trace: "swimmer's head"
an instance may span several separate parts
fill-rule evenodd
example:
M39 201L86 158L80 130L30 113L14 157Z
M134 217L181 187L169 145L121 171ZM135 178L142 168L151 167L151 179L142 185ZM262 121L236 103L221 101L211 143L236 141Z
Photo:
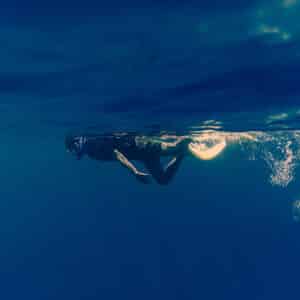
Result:
M85 151L87 142L87 138L83 136L81 136L67 135L65 138L65 147L67 151L73 154L79 159L85 154Z

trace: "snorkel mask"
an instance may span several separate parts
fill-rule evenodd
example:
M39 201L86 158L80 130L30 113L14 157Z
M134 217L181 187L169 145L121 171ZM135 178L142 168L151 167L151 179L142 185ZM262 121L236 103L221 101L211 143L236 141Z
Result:
M78 160L80 160L85 153L86 149L87 142L87 138L83 136L78 136L80 137L72 137L66 138L66 145L67 151L73 154L77 157Z

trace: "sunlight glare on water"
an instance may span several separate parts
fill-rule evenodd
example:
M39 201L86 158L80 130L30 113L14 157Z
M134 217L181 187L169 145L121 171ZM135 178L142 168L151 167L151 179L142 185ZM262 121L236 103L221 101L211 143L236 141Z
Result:
M276 186L285 187L294 179L295 174L295 170L300 161L300 131L295 130L285 131L276 131L264 132L260 131L238 132L231 132L213 131L204 131L201 133L191 133L191 137L193 138L192 149L191 148L193 154L201 159L213 159L223 152L225 148L235 144L239 145L242 151L246 153L249 159L256 160L260 160L268 165L270 172L269 180L271 184Z

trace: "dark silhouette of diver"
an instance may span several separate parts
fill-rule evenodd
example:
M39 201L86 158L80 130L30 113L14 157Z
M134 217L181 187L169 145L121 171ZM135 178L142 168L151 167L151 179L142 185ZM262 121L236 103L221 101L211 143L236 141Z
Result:
M176 173L184 157L188 150L188 145L191 141L190 138L182 137L178 138L173 142L168 142L156 137L136 134L122 133L114 133L107 135L67 135L65 138L65 146L68 152L70 152L80 159L85 155L92 159L100 161L118 161L125 167L142 183L147 184L151 182L150 173L158 184L165 185L171 181ZM132 163L133 160L142 162L148 171L150 174L146 173L139 171ZM170 162L163 168L161 164L160 157L172 156Z

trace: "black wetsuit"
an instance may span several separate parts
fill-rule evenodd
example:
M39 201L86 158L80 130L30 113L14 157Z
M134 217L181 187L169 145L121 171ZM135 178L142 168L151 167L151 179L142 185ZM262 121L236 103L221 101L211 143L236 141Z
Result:
M159 158L162 153L161 143L150 137L141 136L137 135L123 134L114 134L114 135L87 137L86 154L91 158L98 160L106 160L110 161L115 159L114 150L118 150L123 154L130 160L139 160L143 161L155 158Z

